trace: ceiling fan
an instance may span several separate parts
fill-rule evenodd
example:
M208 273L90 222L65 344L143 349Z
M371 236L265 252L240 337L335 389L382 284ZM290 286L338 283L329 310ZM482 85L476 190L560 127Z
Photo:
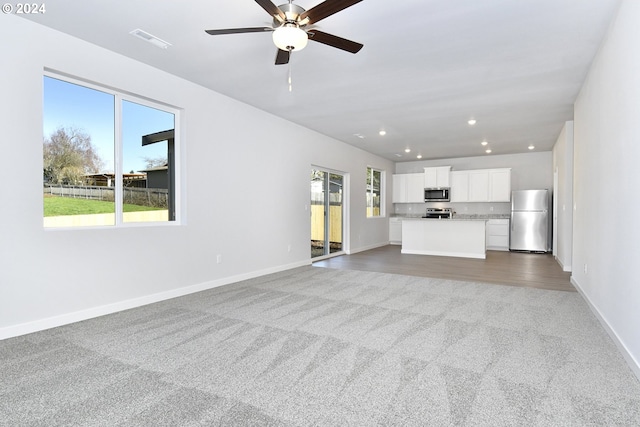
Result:
M288 64L292 50L298 51L304 48L310 40L331 46L355 54L362 48L362 44L320 31L313 29L312 26L319 21L363 0L326 0L307 11L301 7L293 4L291 0L286 4L277 6L269 0L254 0L273 17L273 27L256 27L210 30L204 30L211 35L216 35L259 32L272 32L273 40L278 49L276 54L275 65Z

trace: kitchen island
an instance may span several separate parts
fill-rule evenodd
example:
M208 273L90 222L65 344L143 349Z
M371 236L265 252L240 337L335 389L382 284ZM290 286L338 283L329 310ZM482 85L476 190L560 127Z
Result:
M433 219L411 218L402 221L402 248L401 253L406 254L434 255L486 259L485 227L487 219Z

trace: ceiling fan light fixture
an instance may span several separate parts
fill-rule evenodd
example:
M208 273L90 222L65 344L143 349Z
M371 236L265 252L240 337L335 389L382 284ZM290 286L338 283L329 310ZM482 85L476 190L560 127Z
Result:
M274 30L272 35L274 44L281 50L290 51L298 51L304 49L308 42L308 36L306 32L298 27L294 24L286 24Z

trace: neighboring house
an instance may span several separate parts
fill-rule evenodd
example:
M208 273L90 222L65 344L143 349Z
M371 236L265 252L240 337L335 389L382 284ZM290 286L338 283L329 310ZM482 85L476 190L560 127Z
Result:
M169 182L168 165L166 162L164 165L139 171L140 172L146 174L146 184L147 188L168 189L169 187Z
M97 174L89 174L85 175L85 183L89 185L110 187L114 186L115 177L115 173L99 173ZM147 177L145 173L125 173L123 176L123 182L125 187L143 188L147 187Z

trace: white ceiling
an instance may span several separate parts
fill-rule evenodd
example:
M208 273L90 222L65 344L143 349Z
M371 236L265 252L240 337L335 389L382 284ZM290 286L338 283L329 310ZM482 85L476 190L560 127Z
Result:
M287 90L288 65L274 66L275 50L270 33L257 33L209 36L204 29L270 26L271 18L254 0L121 0L48 0L45 13L21 16L138 60L334 138L394 161L413 161L419 153L426 159L485 155L480 142L486 138L493 154L523 153L531 143L537 151L550 151L565 121L573 119L573 104L589 67L620 0L407 0L397 1L365 0L319 22L317 29L365 44L356 55L311 41L305 49L291 55L292 93ZM139 28L172 44L167 50L160 49L128 34ZM294 0L296 4L308 10L320 0ZM470 117L478 120L473 128L466 123ZM386 136L377 134L384 128Z

